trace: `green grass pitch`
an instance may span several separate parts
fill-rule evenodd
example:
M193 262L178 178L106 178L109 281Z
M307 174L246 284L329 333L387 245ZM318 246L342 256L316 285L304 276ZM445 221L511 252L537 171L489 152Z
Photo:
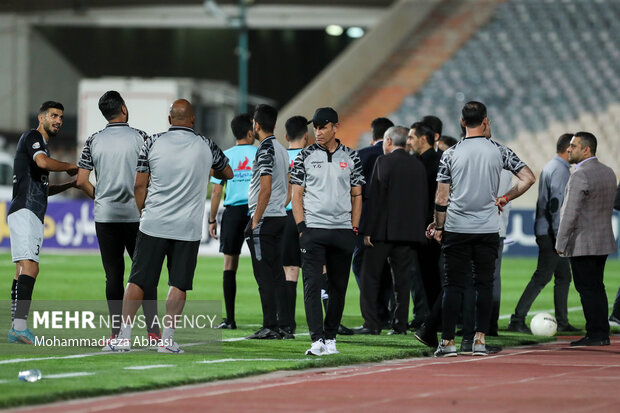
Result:
M15 360L16 344L8 344L5 337L0 344L0 407L39 403L65 399L155 388L238 377L284 369L300 369L312 367L341 365L398 358L429 356L433 352L416 341L411 334L402 336L345 336L338 336L338 347L341 354L312 359L303 354L310 344L305 321L301 281L298 286L298 296L296 317L298 334L295 340L269 341L243 340L222 342L219 353L206 352L205 347L198 345L186 348L186 353L181 355L158 354L152 351L139 351L121 354L102 354L96 349L84 350L85 357L71 359L59 354L57 358L49 358L49 353L26 357L20 361ZM49 255L43 254L33 300L105 300L105 282L99 255ZM244 337L257 330L262 319L256 283L252 275L250 259L242 257L237 277L237 330L221 332L224 340ZM509 316L535 267L535 259L504 258L502 269L502 304L500 314ZM199 257L193 290L188 295L189 300L222 300L222 257ZM353 328L362 324L359 306L359 289L351 275L343 324ZM611 258L607 263L605 279L610 306L613 302L620 280L620 261ZM506 346L538 342L546 339L500 331L500 337L489 339L489 343ZM15 270L9 255L0 253L0 269L5 275L4 289L7 297L3 302L8 304L10 280ZM553 310L553 287L551 282L535 302L532 310ZM43 379L34 383L21 382L16 378L19 371L38 367L43 373ZM585 322L580 308L569 313L570 322L581 329ZM579 296L571 286L568 307L580 307ZM161 300L165 299L167 274L164 269L158 295ZM81 377L52 378L57 375L77 372L89 374ZM135 367L165 365L170 366L141 370ZM500 322L500 329L505 327L508 321L505 317Z

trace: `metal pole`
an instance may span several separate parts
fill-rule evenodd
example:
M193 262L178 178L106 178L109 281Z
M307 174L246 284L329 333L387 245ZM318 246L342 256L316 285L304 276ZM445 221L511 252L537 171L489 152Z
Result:
M247 111L248 91L248 76L249 46L248 31L246 15L247 9L246 0L238 0L239 8L239 27L238 50L238 68L239 106L238 104L239 113L244 113Z

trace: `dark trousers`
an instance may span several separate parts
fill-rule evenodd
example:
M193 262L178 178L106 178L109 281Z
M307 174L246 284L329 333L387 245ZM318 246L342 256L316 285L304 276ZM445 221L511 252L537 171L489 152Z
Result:
M550 281L553 276L555 277L554 288L554 299L555 315L559 326L563 327L568 325L567 302L571 278L569 259L558 255L555 250L555 244L552 238L547 235L535 237L539 248L537 268L536 269L520 298L515 309L515 313L511 317L511 322L524 322L529 311L533 303L541 291Z
M409 294L411 287L411 264L415 254L415 250L411 244L405 243L374 241L374 247L366 247L362 268L362 286L361 291L362 315L365 321L364 325L369 328L377 330L382 329L382 322L378 315L377 306L380 290L381 276L385 260L389 260L396 302L394 314L393 329L400 331L407 331L409 300Z
M462 303L463 293L470 277L469 267L472 270L476 295L476 317L475 330L483 333L487 333L489 326L492 302L493 278L498 249L499 237L498 233L482 234L469 234L444 232L442 242L442 253L445 258L446 277L442 305L442 315L443 321L442 338L446 340L454 339L456 326Z
M286 220L286 216L280 217L264 217L253 231L251 228L251 219L249 222L245 232L247 243L251 253L253 270L258 286L263 315L263 327L273 329L279 326L283 328L291 325L285 281L285 277L282 265L281 248L281 239Z
M473 277L469 277L469 281L464 293L462 307L462 314L463 338L472 340L475 334L476 306L476 292ZM495 264L495 269L493 277L492 305L490 315L489 327L487 333L497 335L498 331L498 326L499 312L501 300L501 264L504 242L504 238L500 238L498 249L498 253Z
M586 321L586 335L591 338L598 339L609 338L609 325L607 317L608 313L608 302L603 281L604 275L604 271L607 255L599 256L585 256L571 257L570 259L575 287L579 293Z
M620 319L620 287L617 292L612 311L611 315L616 318Z
M441 246L434 240L429 240L421 245L418 250L418 268L419 278L422 284L422 288L418 287L414 276L413 290L414 302L415 308L420 307L420 310L414 310L414 319L420 316L427 319L436 301L440 298L441 284L439 261L441 254Z
M94 222L103 266L106 277L106 297L110 314L114 320L119 319L122 312L122 303L125 286L124 282L125 264L124 254L126 250L129 256L133 259L139 226L139 222L104 223ZM147 322L157 313L157 291L156 287L146 287L144 291L143 308ZM114 334L119 333L120 325L113 327ZM151 324L149 321L149 332L157 330L150 328Z
M354 232L349 229L329 229L307 228L300 238L300 247L302 255L302 270L304 289L304 300L306 316L312 342L322 339L335 339L341 320L344 307L352 256L356 237ZM321 290L324 286L323 265L326 265L329 298L327 304L326 314L324 320L321 298Z
M383 266L377 304L377 312L383 325L392 323L394 303L391 274L389 265L386 260ZM358 286L361 292L361 282L362 266L364 255L366 248L363 242L363 235L357 236L352 261L352 270ZM363 312L361 297L360 294L360 308Z

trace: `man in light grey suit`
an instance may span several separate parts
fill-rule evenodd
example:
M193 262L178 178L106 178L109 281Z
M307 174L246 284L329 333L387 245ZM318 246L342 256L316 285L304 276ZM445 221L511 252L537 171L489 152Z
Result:
M594 346L609 345L608 303L603 280L605 263L608 255L616 251L616 245L612 229L611 218L616 187L616 176L612 169L598 161L596 157L597 139L589 132L577 132L572 139L568 151L568 161L575 165L575 171L568 182L561 212L561 216L556 243L556 249L559 255L570 257L575 287L579 292L586 322L586 336L579 340L571 342L571 346Z

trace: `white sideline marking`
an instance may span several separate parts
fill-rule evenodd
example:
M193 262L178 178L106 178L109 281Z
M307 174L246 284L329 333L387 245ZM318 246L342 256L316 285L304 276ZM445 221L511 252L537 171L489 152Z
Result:
M175 367L175 365L167 364L159 364L155 365L136 366L132 366L124 367L124 369L129 370L145 370L149 369L160 368Z
M541 313L550 313L554 314L555 313L555 309L550 309L546 310L529 311L527 316L531 315L535 315ZM568 312L579 311L583 310L581 306L577 307L571 307L567 309ZM502 315L498 318L501 320L508 319L510 319L512 314L508 314L506 315ZM611 308L613 305L608 306Z
M237 359L230 358L226 359L221 359L211 360L197 361L194 363L203 364L208 364L221 363L232 362L255 361L307 361L314 360L310 358L298 359L283 359L269 358L265 358Z
M56 379L67 378L78 377L95 375L95 373L91 372L73 372L71 373L63 373L46 375L42 375L42 379Z

